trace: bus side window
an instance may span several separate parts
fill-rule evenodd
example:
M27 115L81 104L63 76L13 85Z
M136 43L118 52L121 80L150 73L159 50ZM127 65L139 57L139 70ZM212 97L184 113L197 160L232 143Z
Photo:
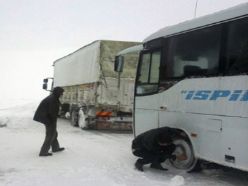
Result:
M241 20L237 20L233 22L228 25L228 32L227 51L227 57L226 74L230 75L247 74L248 72L248 18L246 18Z
M184 34L170 38L169 44L168 61L167 76L173 78L180 78L194 76L210 76L218 74L219 64L220 42L221 37L220 36L221 31L220 27L206 28L199 30L194 31Z

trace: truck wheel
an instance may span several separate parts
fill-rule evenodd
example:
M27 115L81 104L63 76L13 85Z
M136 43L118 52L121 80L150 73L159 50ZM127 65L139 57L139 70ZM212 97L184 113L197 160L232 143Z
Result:
M195 157L191 143L186 139L181 138L173 141L173 142L177 147L174 153L175 154L176 154L178 158L174 161L170 160L170 164L174 167L178 169L185 170L188 172L192 172L197 170L195 169L199 169L199 162L197 158Z
M72 110L71 113L71 125L74 126L78 126L78 111L76 110Z

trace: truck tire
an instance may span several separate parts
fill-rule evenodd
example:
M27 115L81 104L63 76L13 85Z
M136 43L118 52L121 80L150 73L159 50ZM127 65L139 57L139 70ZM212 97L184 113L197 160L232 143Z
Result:
M78 114L78 110L74 109L71 111L71 125L74 126L78 126L78 118L79 120Z
M175 154L185 158L187 159L181 160L176 159L175 161L171 160L169 160L171 165L177 169L179 169L184 170L188 172L193 172L200 171L200 161L195 157L194 152L192 146L190 142L187 138L182 138L178 139L175 139L173 142L177 147L175 151Z

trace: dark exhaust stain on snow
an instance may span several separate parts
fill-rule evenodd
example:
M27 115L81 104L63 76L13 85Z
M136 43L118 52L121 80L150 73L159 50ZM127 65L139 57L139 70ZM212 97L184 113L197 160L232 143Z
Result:
M6 127L9 120L10 119L6 117L2 118L0 116L0 128Z

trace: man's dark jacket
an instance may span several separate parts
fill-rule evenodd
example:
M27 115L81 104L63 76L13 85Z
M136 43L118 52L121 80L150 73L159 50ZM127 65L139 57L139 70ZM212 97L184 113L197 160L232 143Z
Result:
M176 130L168 127L163 127L161 128L153 129L143 133L139 135L133 140L132 145L132 149L137 150L144 150L142 149L149 151L155 152L159 152L161 150L161 146L158 145L158 138L161 133L164 135L169 136L167 137L172 137L176 134Z
M37 109L34 115L33 120L40 122L46 125L50 125L56 123L59 110L60 105L59 96L56 92L52 92L54 93L50 95L49 96L42 100Z

